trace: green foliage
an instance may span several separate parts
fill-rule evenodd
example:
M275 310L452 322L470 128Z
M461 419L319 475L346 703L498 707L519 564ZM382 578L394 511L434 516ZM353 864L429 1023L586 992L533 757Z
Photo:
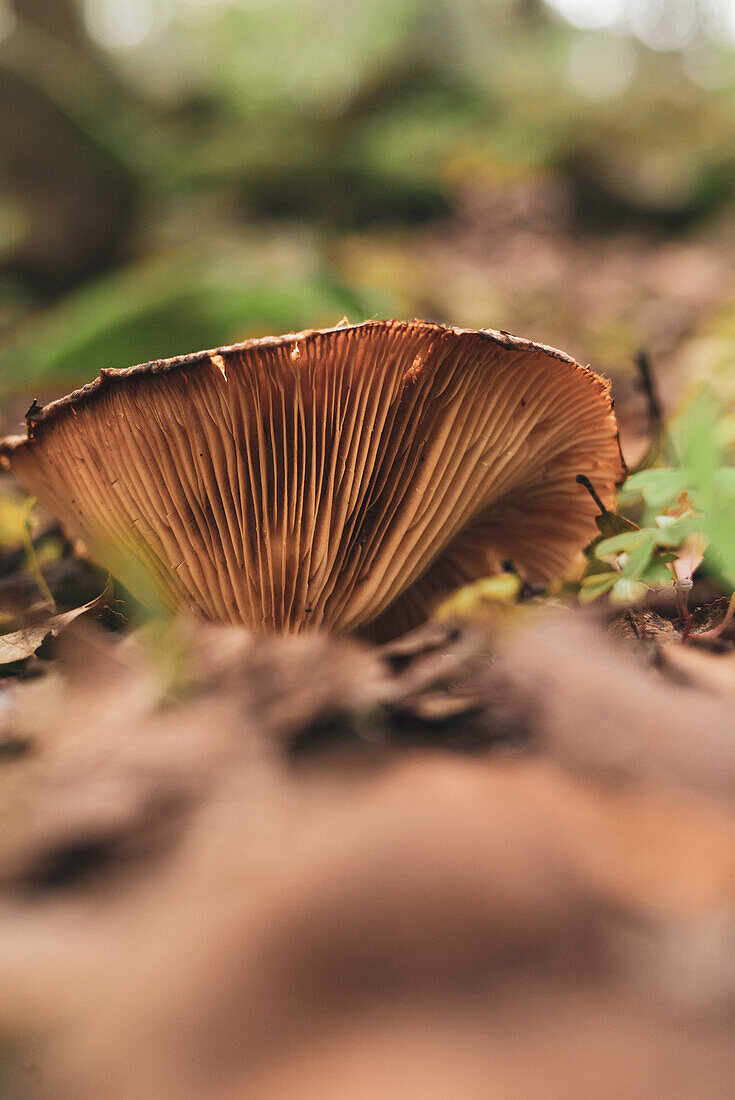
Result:
M581 583L581 598L586 601L594 599L608 591L617 602L632 602L641 597L648 586L672 584L676 576L671 567L678 559L674 550L679 550L689 536L696 533L701 521L698 515L675 520L671 526L652 525L596 541L594 545L595 559ZM608 559L609 568L600 568Z
M735 587L735 467L732 463L735 440L735 420L724 413L720 403L709 390L702 390L671 426L661 459L669 464L638 471L629 477L619 495L620 506L643 504L640 526L627 522L629 529L595 540L588 552L589 566L579 588L582 600L592 600L608 592L614 600L626 603L641 598L648 587L674 584L684 590L691 585L691 576L702 562L731 592Z

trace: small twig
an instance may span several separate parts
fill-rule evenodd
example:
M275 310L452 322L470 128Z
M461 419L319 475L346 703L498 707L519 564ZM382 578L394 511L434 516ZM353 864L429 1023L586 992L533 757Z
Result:
M584 487L589 493L599 510L601 515L606 515L608 510L601 500L590 480L585 474L578 474L576 477L576 482Z
M657 441L661 436L663 429L663 410L649 353L644 350L639 350L634 357L634 362L637 369L639 386L644 395L646 400L649 431L653 441Z

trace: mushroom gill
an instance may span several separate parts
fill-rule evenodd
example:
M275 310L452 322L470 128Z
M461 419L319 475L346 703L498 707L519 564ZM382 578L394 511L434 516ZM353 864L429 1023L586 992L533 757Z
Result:
M193 607L210 619L242 623L258 631L293 631L318 627L351 632L379 620L382 634L419 622L450 589L497 570L508 559L528 580L547 581L562 574L595 533L595 505L574 477L586 474L607 506L623 470L608 383L560 352L498 332L458 330L421 322L375 322L258 340L123 370L104 370L95 382L35 413L25 435L0 442L0 456L29 491L85 541L91 554L146 604Z

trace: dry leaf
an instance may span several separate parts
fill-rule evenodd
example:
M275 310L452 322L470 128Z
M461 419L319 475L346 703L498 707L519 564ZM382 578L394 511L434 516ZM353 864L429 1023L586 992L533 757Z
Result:
M0 666L22 662L35 654L49 637L56 637L67 627L81 616L97 612L109 606L113 599L112 581L108 581L104 591L96 598L81 606L66 612L48 617L42 622L0 636Z

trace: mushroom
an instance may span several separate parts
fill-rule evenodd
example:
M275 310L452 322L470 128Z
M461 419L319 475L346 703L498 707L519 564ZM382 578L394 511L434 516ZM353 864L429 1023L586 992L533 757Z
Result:
M359 324L261 339L121 370L104 370L93 383L33 413L25 435L0 441L0 462L87 544L90 553L144 603L170 608L193 607L209 619L240 623L261 632L293 632L312 627L354 632L369 626L385 637L418 623L454 587L501 569L506 561L530 581L547 582L563 574L595 532L596 505L575 478L585 474L607 507L624 472L608 382L563 353L501 332L462 330L421 322L371 321Z

